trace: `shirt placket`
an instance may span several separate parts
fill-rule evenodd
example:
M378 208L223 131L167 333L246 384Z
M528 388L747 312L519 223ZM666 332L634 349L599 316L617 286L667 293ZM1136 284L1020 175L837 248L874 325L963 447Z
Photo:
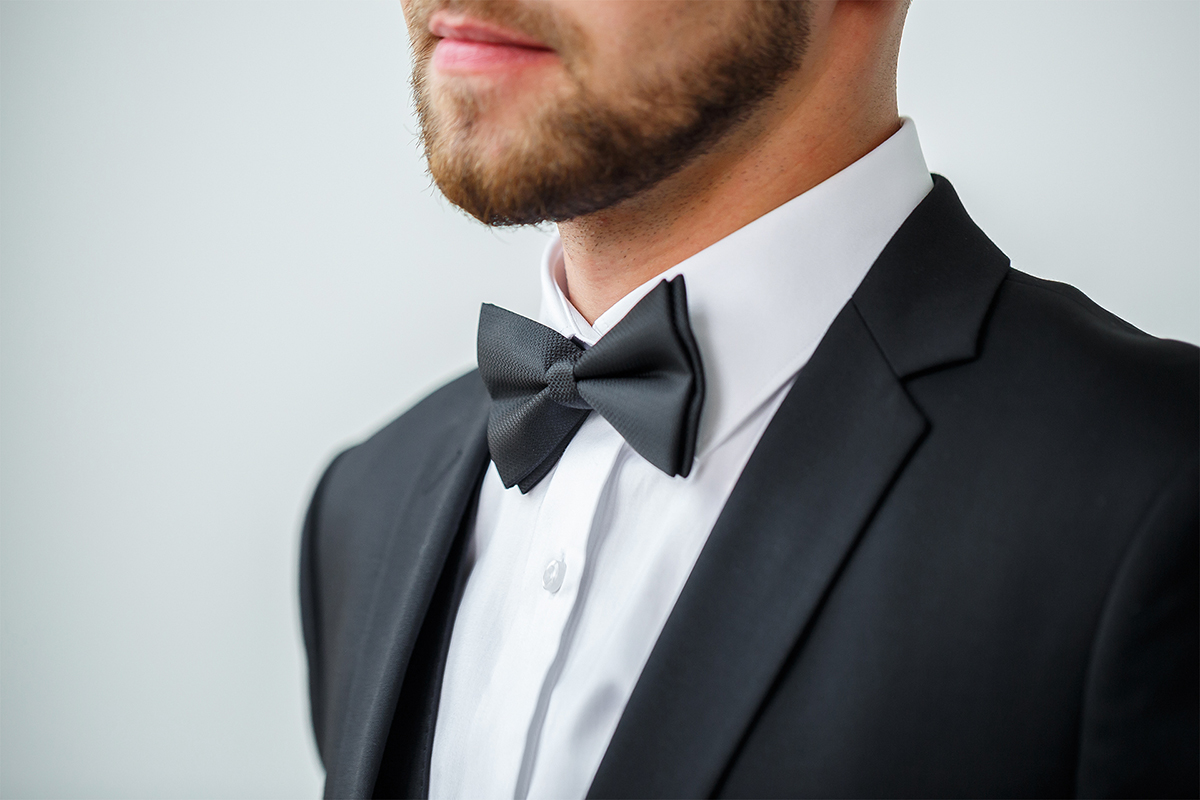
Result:
M594 415L581 427L551 475L545 479L550 481L535 523L528 557L518 577L517 610L472 724L468 752L491 753L499 756L475 761L459 795L465 797L512 796L528 742L536 743L538 737L529 733L538 711L540 696L553 690L551 669L563 644L563 634L577 601L586 564L587 544L595 514L623 441L608 423Z

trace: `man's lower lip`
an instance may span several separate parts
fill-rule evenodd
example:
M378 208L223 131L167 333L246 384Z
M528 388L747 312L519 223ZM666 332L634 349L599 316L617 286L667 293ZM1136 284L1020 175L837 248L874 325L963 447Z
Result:
M557 57L554 51L506 44L457 39L443 38L438 41L433 54L433 67L438 70L452 72L479 72L500 69L535 65Z

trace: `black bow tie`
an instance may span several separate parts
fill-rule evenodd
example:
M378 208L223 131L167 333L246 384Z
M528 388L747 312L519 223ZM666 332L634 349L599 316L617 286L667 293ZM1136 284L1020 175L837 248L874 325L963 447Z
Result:
M666 474L688 476L694 455L699 416L704 397L704 380L699 354L688 320L684 278L680 276L657 285L591 349L533 321L490 304L481 307L477 347L480 372L493 401L488 424L490 454L506 487L518 485L523 494L535 486L554 466L592 409L604 417L632 448Z

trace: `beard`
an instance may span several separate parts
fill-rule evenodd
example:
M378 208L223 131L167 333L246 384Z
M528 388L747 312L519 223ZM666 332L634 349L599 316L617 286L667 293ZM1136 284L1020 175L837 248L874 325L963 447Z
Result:
M619 101L605 100L589 88L586 77L594 68L584 32L545 10L502 0L453 0L449 4L414 0L410 29L414 44L413 89L422 143L431 177L448 200L487 225L510 226L564 221L610 208L660 183L709 150L763 104L802 63L809 30L809 4L795 0L754 0L742 8L738 22L705 52L690 54L678 63L652 64L657 53L646 52L643 73L627 75L616 93ZM441 86L435 97L427 75L436 39L427 31L428 16L438 8L453 8L534 36L558 52L568 78L566 87L538 100L536 108L500 138L483 132L479 99L466 91Z

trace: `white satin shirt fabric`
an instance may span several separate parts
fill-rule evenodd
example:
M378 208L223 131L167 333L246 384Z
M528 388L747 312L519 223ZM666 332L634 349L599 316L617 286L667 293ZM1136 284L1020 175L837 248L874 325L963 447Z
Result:
M708 536L747 461L790 386L887 242L933 186L913 123L906 119L897 133L848 168L640 286L589 325L567 299L561 242L552 240L543 259L540 323L593 344L662 279L685 275L690 316L707 382L695 462L688 478L666 476L632 450L605 420L593 412L572 440L556 467L528 494L504 488L493 464L485 476L467 555L471 569L452 633L434 734L430 792L431 798L584 798L640 674Z

